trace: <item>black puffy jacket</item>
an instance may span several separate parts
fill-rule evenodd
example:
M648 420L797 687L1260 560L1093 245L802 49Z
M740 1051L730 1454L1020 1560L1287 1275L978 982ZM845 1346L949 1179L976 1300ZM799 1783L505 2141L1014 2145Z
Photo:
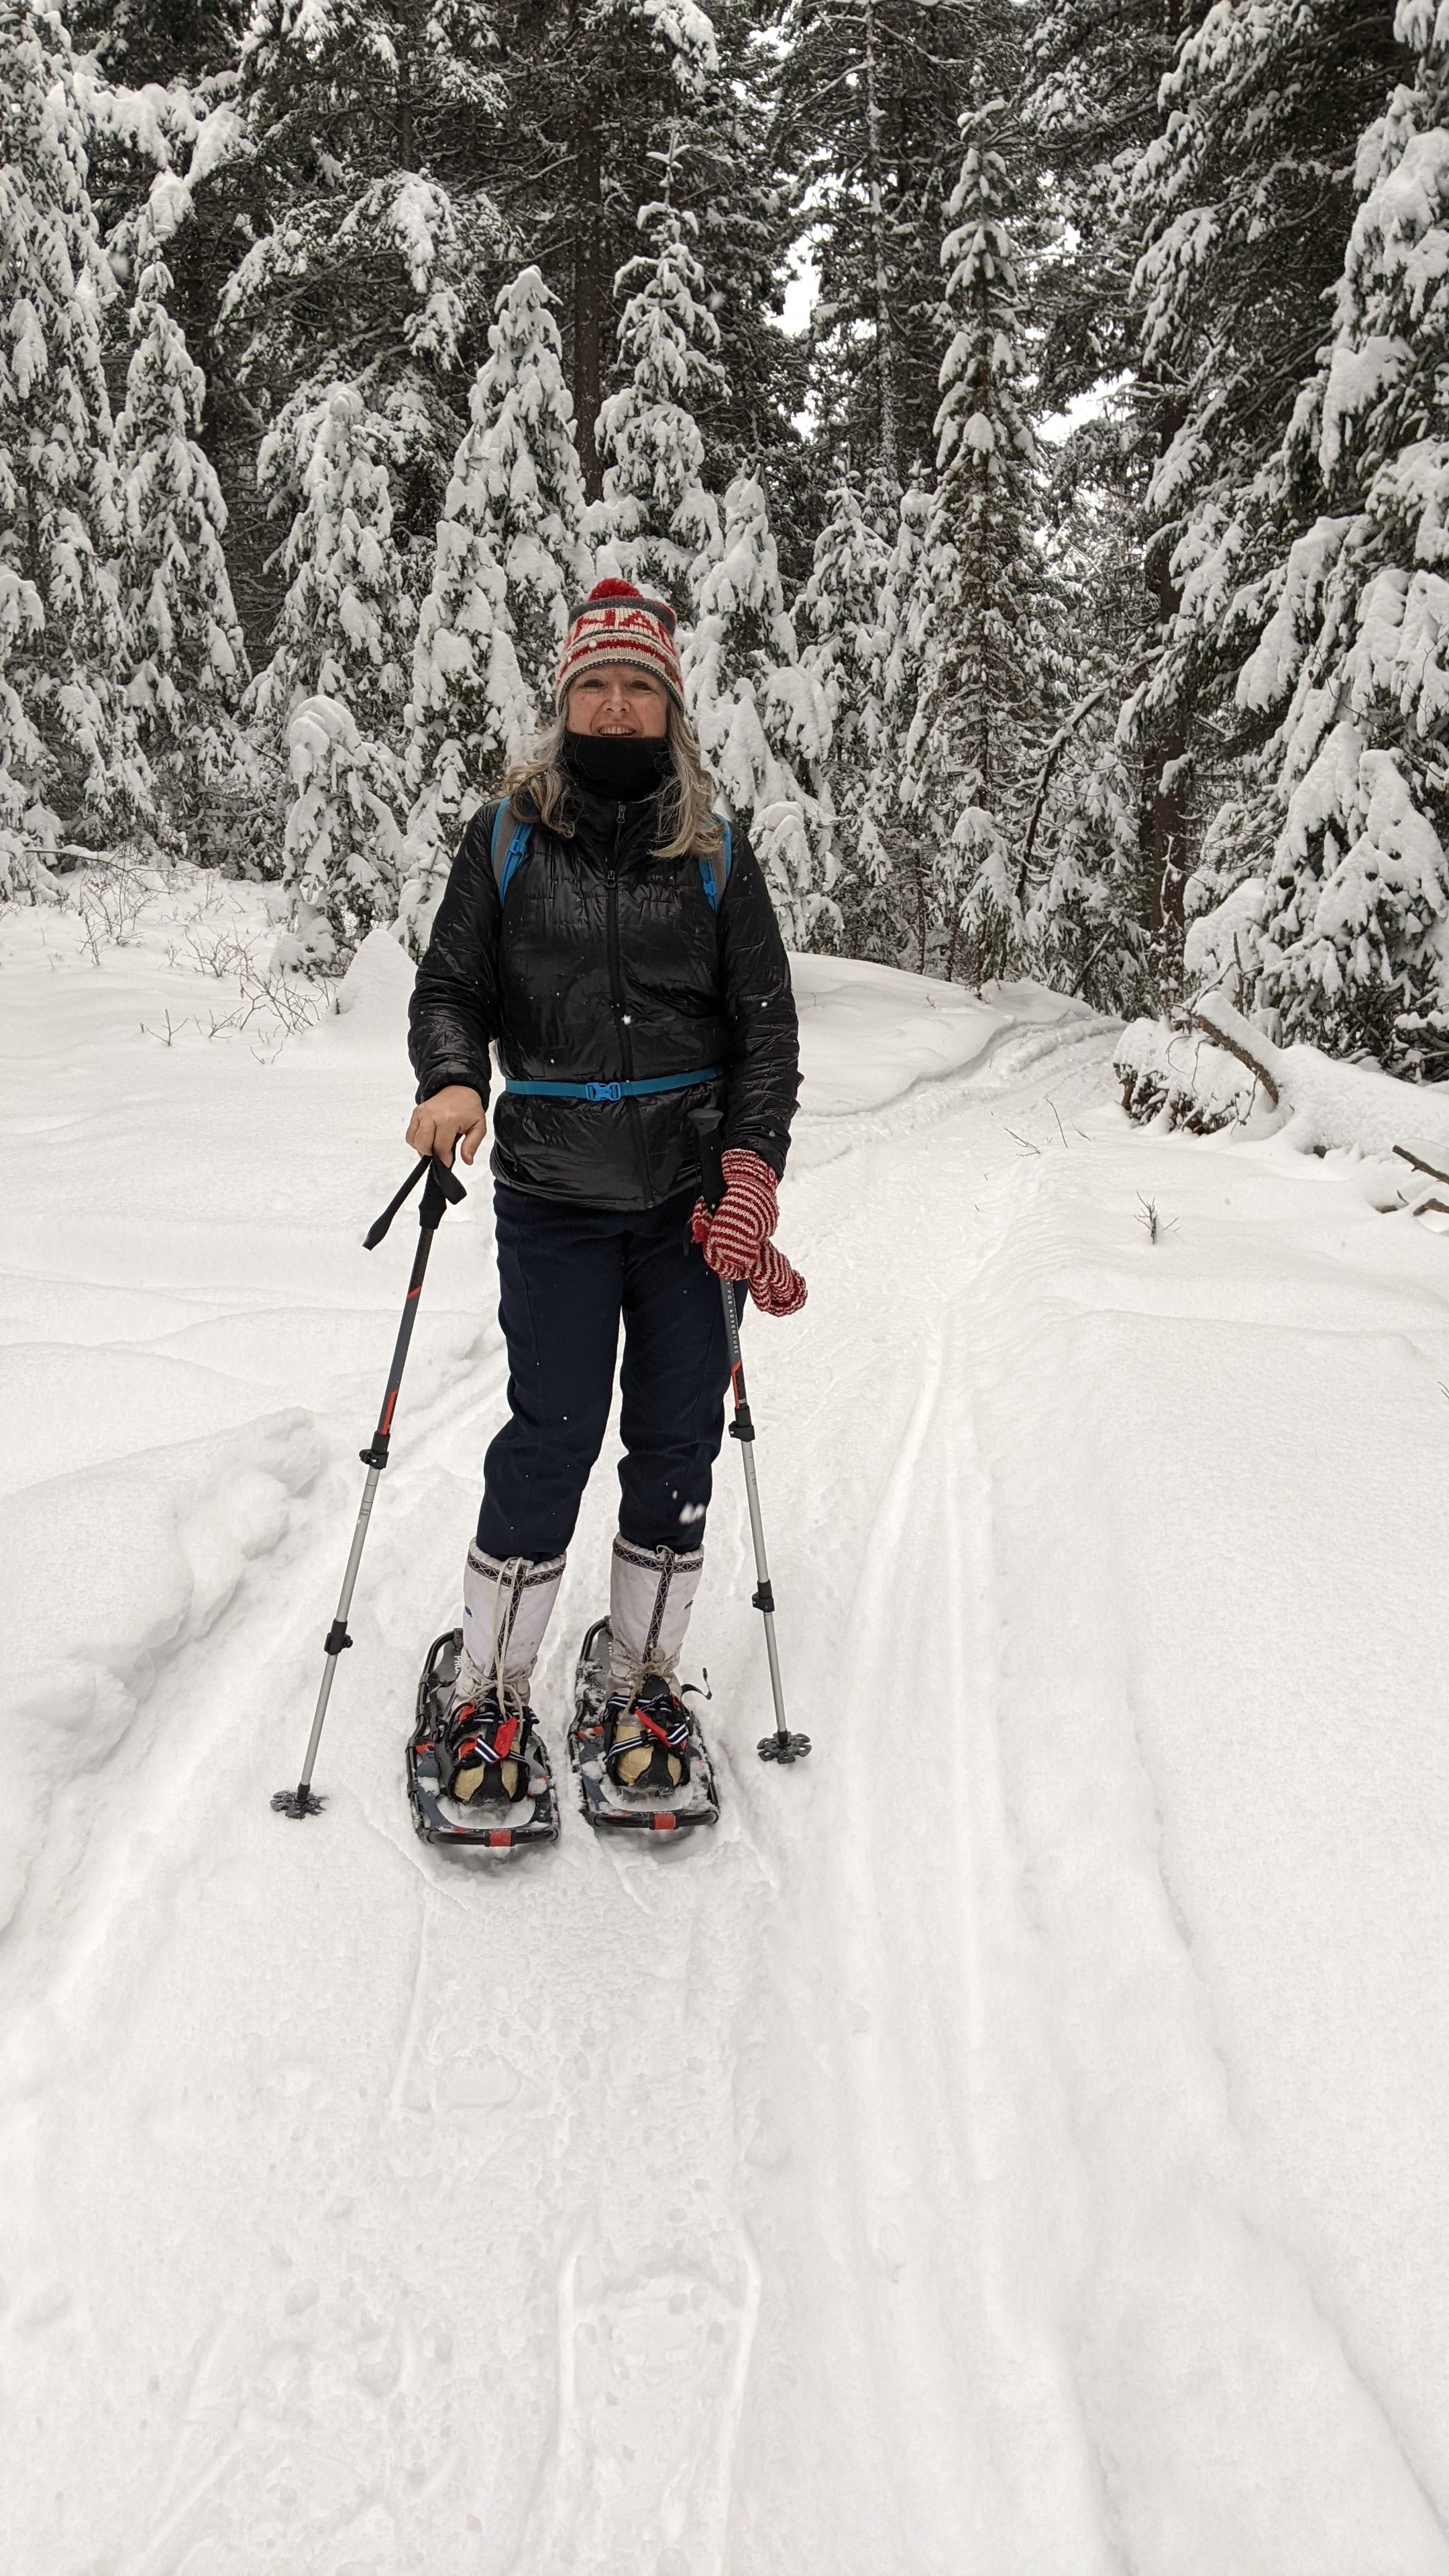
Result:
M735 826L729 879L715 916L695 857L651 857L661 831L654 798L621 804L578 788L575 827L567 836L538 824L501 904L489 850L495 806L479 810L465 831L417 978L410 1011L410 1052L422 1100L451 1082L470 1085L489 1101L491 1040L505 1074L531 1080L628 1081L721 1064L723 1079L672 1092L601 1104L500 1093L494 1119L493 1172L512 1189L615 1209L646 1209L699 1182L699 1162L687 1110L712 1100L724 1110L723 1145L750 1148L782 1175L798 1085L798 1031L786 953L763 877L744 833Z

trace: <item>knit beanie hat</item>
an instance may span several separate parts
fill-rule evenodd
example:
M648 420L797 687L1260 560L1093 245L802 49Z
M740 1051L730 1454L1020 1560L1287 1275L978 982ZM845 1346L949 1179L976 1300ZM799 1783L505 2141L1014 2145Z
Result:
M684 704L682 674L675 638L676 614L664 601L646 596L627 581L610 577L597 583L584 601L572 613L555 680L555 704L562 710L569 685L588 664L626 663L648 671L663 684L682 711Z

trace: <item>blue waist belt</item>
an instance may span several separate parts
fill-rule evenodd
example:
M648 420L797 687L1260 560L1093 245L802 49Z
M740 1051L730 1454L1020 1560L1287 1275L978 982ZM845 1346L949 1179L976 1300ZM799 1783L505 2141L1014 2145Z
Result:
M508 1092L528 1096L583 1100L593 1103L615 1103L626 1099L677 1091L723 1077L724 1067L708 1065L687 1072L647 1079L607 1082L562 1082L517 1079L505 1076L505 1087Z

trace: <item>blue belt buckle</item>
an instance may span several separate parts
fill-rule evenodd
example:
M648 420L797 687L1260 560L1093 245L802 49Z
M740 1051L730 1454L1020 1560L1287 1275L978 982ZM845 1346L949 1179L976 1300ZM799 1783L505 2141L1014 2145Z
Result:
M617 1103L623 1096L623 1085L619 1082L598 1083L593 1081L585 1086L585 1096L592 1103Z

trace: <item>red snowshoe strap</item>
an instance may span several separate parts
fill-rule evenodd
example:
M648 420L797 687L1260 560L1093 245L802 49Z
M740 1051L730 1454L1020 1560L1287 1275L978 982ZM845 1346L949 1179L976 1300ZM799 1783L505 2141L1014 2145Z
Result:
M690 1722L681 1702L670 1691L664 1699L664 1706L652 1709L642 1695L606 1710L606 1763L611 1766L618 1752L632 1749L618 1746L619 1728L631 1718L636 1719L643 1738L652 1738L654 1745L647 1769L633 1785L636 1789L662 1789L678 1785L670 1781L665 1761L667 1755L675 1756L687 1771Z
M487 1763L496 1764L511 1758L521 1759L529 1731L528 1718L510 1714L484 1718L482 1724L471 1731L459 1732L468 1719L480 1716L478 1703L466 1703L453 1713L449 1729L449 1749L457 1766L470 1756L481 1753Z
M670 1722L666 1724L650 1712L641 1702L635 1705L635 1713L642 1727L661 1744L672 1750L686 1739L688 1731L687 1717L678 1703L673 1703L674 1713Z

